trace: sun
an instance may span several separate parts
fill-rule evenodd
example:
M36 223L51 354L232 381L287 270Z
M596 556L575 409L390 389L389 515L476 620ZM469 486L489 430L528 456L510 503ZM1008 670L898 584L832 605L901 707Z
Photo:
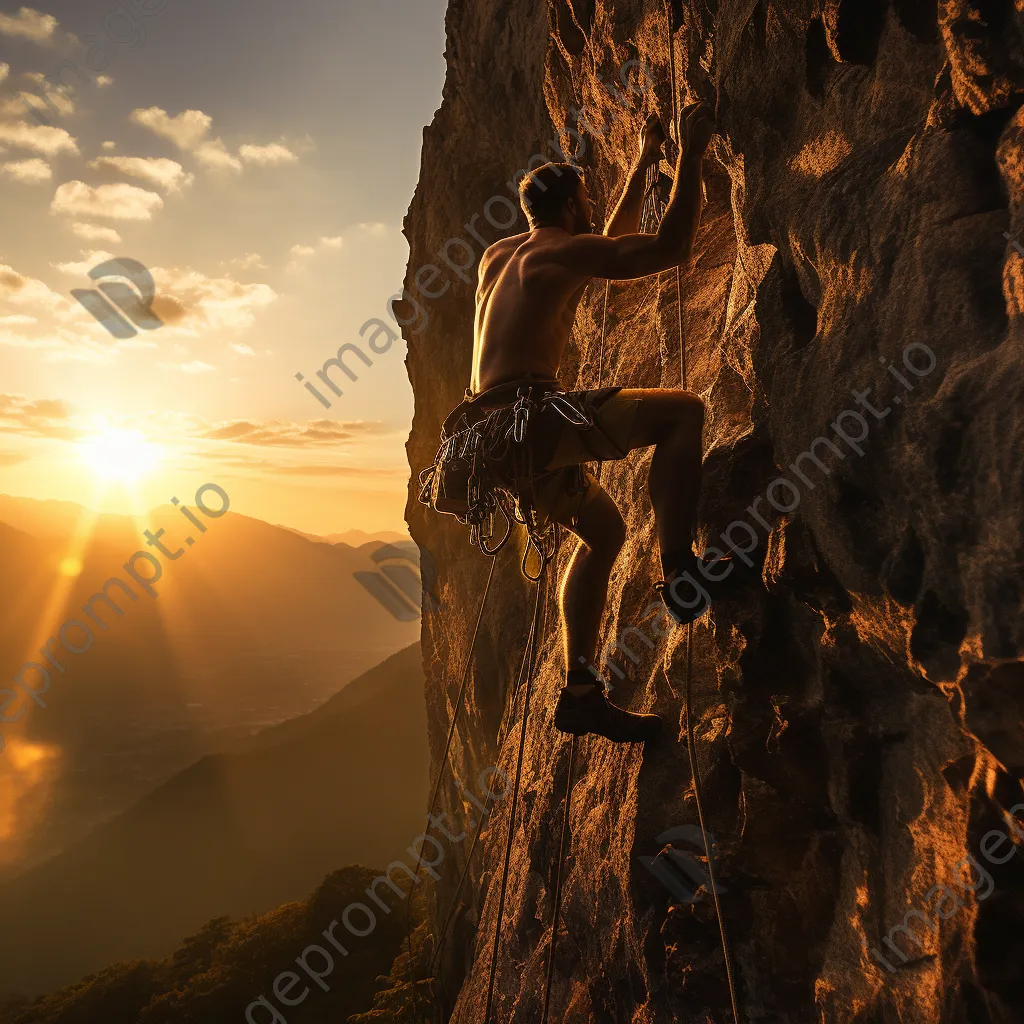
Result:
M160 458L160 449L136 431L117 428L107 428L79 443L82 461L99 477L105 480L132 483L142 479L154 470Z

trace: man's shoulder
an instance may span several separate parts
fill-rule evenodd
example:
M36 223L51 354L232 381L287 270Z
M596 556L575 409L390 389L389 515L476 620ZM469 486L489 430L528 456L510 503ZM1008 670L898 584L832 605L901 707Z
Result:
M529 230L515 235L496 240L484 250L482 258L486 260L495 256L505 254L509 251L519 247L525 241L530 237L531 233Z

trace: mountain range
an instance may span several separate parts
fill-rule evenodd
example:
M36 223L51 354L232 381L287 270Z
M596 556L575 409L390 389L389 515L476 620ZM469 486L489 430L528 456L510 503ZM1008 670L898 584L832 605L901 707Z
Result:
M384 866L400 857L411 860L407 848L422 829L428 782L426 719L419 645L414 643L358 678L314 711L235 742L233 751L205 756L63 852L0 885L0 991L44 992L125 958L163 957L212 917L256 915L307 896L330 871L354 863Z
M232 512L205 521L206 533L199 533L172 505L156 509L139 522L129 516L97 515L75 504L0 496L0 577L8 586L0 634L0 685L9 687L23 662L33 660L49 668L52 679L41 708L23 695L5 709L17 722L0 724L6 748L0 751L0 880L67 848L192 763L264 728L316 709L358 675L418 638L418 622L398 622L352 575L376 569L370 557L379 540L359 549L312 539ZM67 653L60 644L60 625L72 619L88 621L81 607L113 576L131 584L137 600L126 600L116 588L122 615L97 605L105 630L93 625L94 642L80 654ZM154 552L142 535L165 529L162 541L177 558L158 556L163 572L150 598L122 568L137 551ZM38 649L52 636L64 673L48 664ZM82 632L74 626L70 643L86 646ZM153 571L142 558L135 564L142 575ZM29 671L27 682L41 689L40 676Z

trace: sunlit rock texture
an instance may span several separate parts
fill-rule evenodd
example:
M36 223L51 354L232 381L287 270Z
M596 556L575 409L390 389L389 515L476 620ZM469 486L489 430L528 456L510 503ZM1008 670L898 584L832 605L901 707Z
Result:
M412 249L406 285L422 312L404 306L416 414L408 452L415 473L431 462L441 422L469 382L476 260L485 244L526 226L512 219L510 179L534 156L575 155L605 215L620 186L649 111L671 122L672 34L679 104L702 100L714 110L719 130L704 165L706 205L693 259L681 277L688 385L708 403L699 542L714 545L735 521L730 536L761 565L763 582L722 603L693 629L693 724L742 1020L806 1024L972 1024L1024 1020L1024 851L1005 860L1011 807L1024 839L1024 719L1022 306L1024 302L1024 4L1007 0L729 0L664 4L650 0L452 0L448 11L447 78L442 106L424 136L421 177L404 227ZM686 637L651 606L659 567L646 481L649 452L604 467L604 481L626 516L630 536L615 569L604 627L608 657L614 700L667 716L668 738L646 749L589 738L578 743L549 1020L568 1024L731 1020L722 951L709 893L663 884L648 864L669 841L699 877L700 846L689 839L697 818L685 733ZM540 1022L549 951L569 744L551 726L562 667L554 585L547 585L490 1018L503 1024ZM447 917L478 814L453 781L479 794L478 773L495 762L514 777L525 689L509 709L537 591L520 577L521 533L498 557L439 803L453 835L428 901L435 933ZM675 273L611 286L602 364L603 281L590 284L563 369L567 388L607 385L679 387L681 366ZM428 553L423 643L434 769L437 773L490 566L457 523L426 511L410 500L412 534ZM438 1019L483 1022L512 796L498 802L477 848L434 973ZM563 569L575 541L564 537L556 566Z

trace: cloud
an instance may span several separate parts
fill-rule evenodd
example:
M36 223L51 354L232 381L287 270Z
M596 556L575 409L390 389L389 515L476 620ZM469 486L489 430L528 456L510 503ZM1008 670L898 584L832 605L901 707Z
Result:
M30 93L43 102L56 108L61 115L66 116L75 112L75 90L73 86L64 84L63 79L57 81L49 78L41 72L26 72L20 76L19 83L23 88L21 95L23 105L28 102L27 97ZM25 113L23 109L19 113Z
M277 294L268 285L260 283L243 284L229 276L213 278L191 269L153 267L152 271L156 285L157 295L152 307L155 313L169 325L179 325L193 332L208 329L212 331L242 331L254 324L256 311L277 300Z
M79 180L74 180L58 186L50 207L50 212L55 215L66 214L77 216L107 218L117 220L133 220L148 221L152 219L153 210L163 208L163 199L156 193L147 191L136 186L124 183L102 185L94 188Z
M89 166L96 169L107 169L143 180L170 193L177 192L193 183L194 175L185 172L181 164L171 159L118 156L101 156L90 162Z
M248 356L255 356L256 354L254 350L248 345L240 343L232 343L228 346L239 355Z
M349 423L326 419L319 419L300 423L272 420L255 422L250 420L234 420L208 428L199 435L205 439L226 441L257 446L310 448L335 446L360 434L386 433L383 423L372 421L358 421Z
M312 255L316 252L315 248L311 246L296 244L291 247L289 251L292 256L299 257L304 257Z
M157 135L168 139L181 149L191 151L197 148L204 139L212 124L212 117L198 110L190 109L172 117L163 109L155 106L148 108L137 108L131 112L129 119L135 123L147 128Z
M101 74L96 76L95 83L98 88L105 88L114 83L114 79L107 75Z
M188 374L197 375L216 371L216 367L212 365L199 360L174 364L158 363L159 367L167 369L175 369Z
M41 281L22 274L5 264L0 264L0 300L19 306L35 305L51 311L59 304L66 301Z
M23 6L14 15L0 13L0 35L16 38L23 38L42 45L53 43L59 23L55 17Z
M243 164L229 152L221 138L206 139L212 125L212 118L200 110L188 109L176 115L169 115L163 108L155 107L137 108L130 115L130 120L169 140L181 150L193 153L198 162L207 168L240 171Z
M50 157L66 151L77 155L79 151L75 139L63 129L41 125L31 125L24 121L0 121L0 143L16 148L25 149Z
M122 239L118 232L112 228L81 222L74 222L69 225L73 233L77 236L88 241L103 242L114 244L119 244Z
M277 166L297 162L298 156L282 144L272 143L263 146L244 144L239 148L239 156L244 162L261 166Z
M56 438L64 440L77 439L83 432L71 424L72 412L71 407L63 401L46 399L30 401L23 396L14 394L0 394L0 432L42 438Z
M6 63L0 62L0 82L2 82L8 77L10 70L10 66Z
M248 143L241 145L236 156L230 151L221 137L209 138L213 122L211 116L199 110L189 109L172 116L164 109L155 106L147 108L137 108L130 113L130 120L169 140L181 150L192 153L200 164L208 169L241 172L244 163L261 166L278 166L296 162L300 157L281 142L259 145Z
M335 249L339 249L342 247L344 240L342 236L336 236L330 237L322 235L319 241L322 248Z
M356 228L375 236L381 236L387 233L388 229L387 225L382 222L362 222L355 224Z
M115 359L119 349L128 346L126 342L114 342L81 305L67 296L54 291L44 282L20 273L11 266L0 264L0 345L37 351L48 361L73 360L110 363ZM83 273L108 254L91 252L88 259L75 269Z
M86 275L91 268L98 264L115 258L113 254L100 250L82 250L83 260L76 262L51 263L52 266L61 273L76 276Z
M206 167L213 169L225 169L235 171L241 171L242 165L238 159L229 153L221 139L217 138L208 142L203 143L195 149L194 154L197 160Z
M23 160L6 162L0 166L4 174L16 181L26 184L37 184L49 181L52 177L52 171L49 165L43 160L39 158L31 158Z
M113 151L116 147L116 142L108 140L101 143L101 148L106 151Z
M262 262L262 257L256 253L245 253L243 256L234 258L228 261L227 264L241 270L258 269L267 269L266 264Z

